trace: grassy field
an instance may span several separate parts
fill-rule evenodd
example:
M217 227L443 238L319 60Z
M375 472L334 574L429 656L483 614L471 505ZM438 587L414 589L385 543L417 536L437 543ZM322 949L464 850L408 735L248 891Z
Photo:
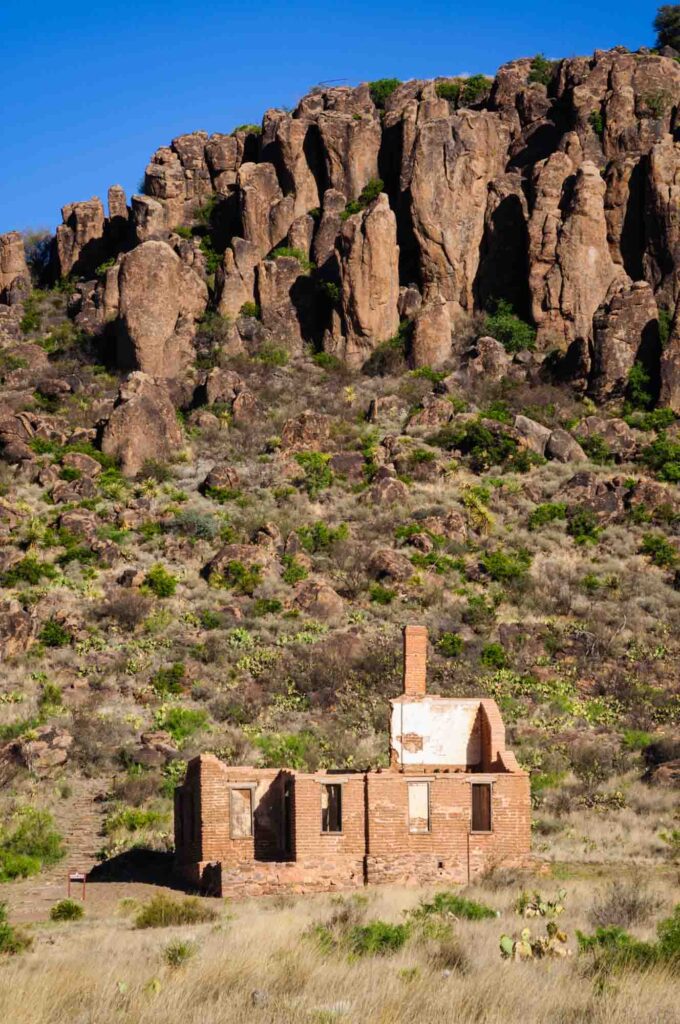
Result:
M20 1024L214 1024L259 1021L280 1024L425 1024L429 1022L476 1022L480 1024L605 1022L609 1024L672 1024L678 1020L677 979L665 968L596 972L589 957L579 956L576 929L591 933L597 924L618 918L639 938L654 940L656 922L671 912L678 893L672 870L658 867L652 876L624 875L620 869L582 865L572 870L563 865L554 870L561 879L503 873L460 893L497 911L500 916L476 921L434 916L426 927L413 927L402 948L380 955L353 955L341 937L374 920L400 925L431 891L390 888L370 890L357 897L275 898L244 902L200 901L216 911L213 922L141 929L135 925L141 904L133 898L123 899L116 908L89 906L82 921L38 924L32 926L33 946L27 953L10 959L0 970L0 1020ZM516 934L527 925L534 934L545 933L545 919L522 920L514 908L520 890L538 887L548 897L563 885L565 909L559 920L573 954L562 959L519 963L500 959L500 933Z

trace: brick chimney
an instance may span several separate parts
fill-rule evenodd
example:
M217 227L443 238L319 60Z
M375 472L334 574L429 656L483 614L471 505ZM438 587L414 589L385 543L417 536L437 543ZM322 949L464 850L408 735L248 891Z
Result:
M412 697L426 695L427 643L428 634L426 626L406 625L403 632L404 650L404 695Z

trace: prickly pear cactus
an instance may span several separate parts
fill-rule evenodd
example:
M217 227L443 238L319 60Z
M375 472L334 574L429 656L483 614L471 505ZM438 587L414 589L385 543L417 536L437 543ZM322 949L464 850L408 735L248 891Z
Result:
M564 931L560 930L555 922L551 921L547 924L545 936L532 937L530 928L524 928L516 939L506 934L501 935L500 942L500 950L502 958L517 961L522 961L545 958L562 958L571 955L571 950L566 947L567 935Z
M537 890L531 893L523 891L516 901L516 912L525 918L540 917L552 917L559 916L564 910L564 900L567 890L560 888L553 899L544 898Z

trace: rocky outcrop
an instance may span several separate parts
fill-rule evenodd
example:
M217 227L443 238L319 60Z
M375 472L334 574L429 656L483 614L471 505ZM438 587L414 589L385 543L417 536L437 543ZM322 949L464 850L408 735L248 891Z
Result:
M19 232L14 231L0 235L0 303L13 304L25 296L30 288L30 276L26 261L23 239Z
M133 372L125 383L121 385L115 406L110 416L101 429L101 450L119 461L122 472L127 476L135 476L147 460L168 460L176 455L183 442L182 432L165 381L141 372Z
M448 305L444 299L440 297L421 307L414 317L410 356L410 363L415 368L428 366L436 368L442 365L451 354L452 331Z
M669 337L661 358L660 375L660 393L659 400L661 405L671 408L676 414L680 414L680 302L679 300L676 310Z
M107 276L107 294L110 286L118 295L118 316L116 324L119 366L140 370L152 376L169 378L176 376L190 364L194 355L193 343L196 322L205 310L208 299L207 287L194 271L186 266L165 242L148 241L124 255L110 284Z
M396 218L389 205L387 196L383 193L363 211L349 217L344 223L340 237L338 253L341 284L342 325L327 347L351 366L360 366L377 345L395 335L399 326L398 303L399 298L398 249L396 238Z
M95 197L87 201L71 203L62 208L62 224L56 228L56 243L59 276L65 277L71 274L91 274L94 270L105 258L104 233L105 218L103 206L99 198Z
M596 400L602 401L622 395L625 390L632 367L638 360L643 366L652 368L659 365L660 350L657 308L651 286L643 281L633 283L623 282L613 287L602 305L596 311L593 322L592 364L589 387L589 392Z

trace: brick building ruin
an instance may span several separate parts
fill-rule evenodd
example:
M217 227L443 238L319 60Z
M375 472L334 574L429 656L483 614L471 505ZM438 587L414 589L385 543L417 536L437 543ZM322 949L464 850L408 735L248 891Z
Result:
M530 780L505 745L505 729L494 700L446 698L426 694L427 629L408 625L404 631L404 694L391 701L390 768L363 772L330 770L306 773L285 769L228 766L209 753L189 761L184 783L175 790L175 861L177 871L191 886L224 895L247 896L289 891L310 892L358 887L373 883L466 882L492 864L523 862L530 850Z

